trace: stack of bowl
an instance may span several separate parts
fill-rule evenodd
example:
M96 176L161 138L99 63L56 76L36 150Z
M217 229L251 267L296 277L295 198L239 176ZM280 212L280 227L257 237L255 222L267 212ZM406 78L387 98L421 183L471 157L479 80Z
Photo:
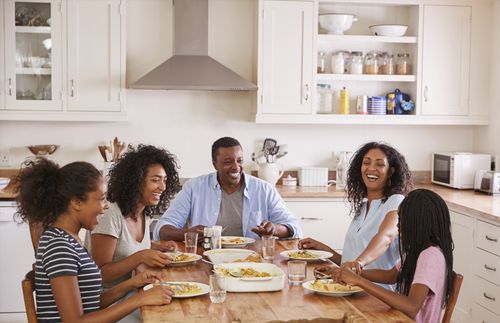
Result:
M385 115L386 113L386 108L387 102L386 97L382 96L373 96L368 98L368 102L367 107L368 114L379 115Z

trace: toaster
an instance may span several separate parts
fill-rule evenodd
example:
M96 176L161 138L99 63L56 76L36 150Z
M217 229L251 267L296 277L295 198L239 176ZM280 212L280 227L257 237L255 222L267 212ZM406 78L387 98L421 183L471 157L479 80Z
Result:
M500 194L500 172L490 171L482 171L477 173L474 190L482 192L489 194Z

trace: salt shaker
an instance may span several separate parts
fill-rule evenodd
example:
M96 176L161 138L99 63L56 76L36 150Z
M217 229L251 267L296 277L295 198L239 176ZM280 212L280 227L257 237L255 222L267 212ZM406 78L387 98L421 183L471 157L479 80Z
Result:
M212 245L211 242L212 233L212 229L208 227L205 227L204 230L203 247L206 250L210 250Z

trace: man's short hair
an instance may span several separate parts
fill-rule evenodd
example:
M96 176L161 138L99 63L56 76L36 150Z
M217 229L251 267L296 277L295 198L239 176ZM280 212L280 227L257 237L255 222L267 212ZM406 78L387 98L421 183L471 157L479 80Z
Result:
M217 156L218 150L220 147L227 148L237 146L241 146L241 144L235 139L231 137L222 137L215 141L212 146L212 160L215 161Z

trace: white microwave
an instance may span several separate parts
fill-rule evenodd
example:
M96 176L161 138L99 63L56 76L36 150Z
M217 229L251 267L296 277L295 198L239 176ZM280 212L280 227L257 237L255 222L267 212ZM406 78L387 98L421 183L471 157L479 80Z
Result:
M485 154L480 154L457 152L447 152L443 153L432 153L431 176L431 181L434 183L458 189L472 189L474 185L475 174L477 170L490 170L491 166L491 155Z

